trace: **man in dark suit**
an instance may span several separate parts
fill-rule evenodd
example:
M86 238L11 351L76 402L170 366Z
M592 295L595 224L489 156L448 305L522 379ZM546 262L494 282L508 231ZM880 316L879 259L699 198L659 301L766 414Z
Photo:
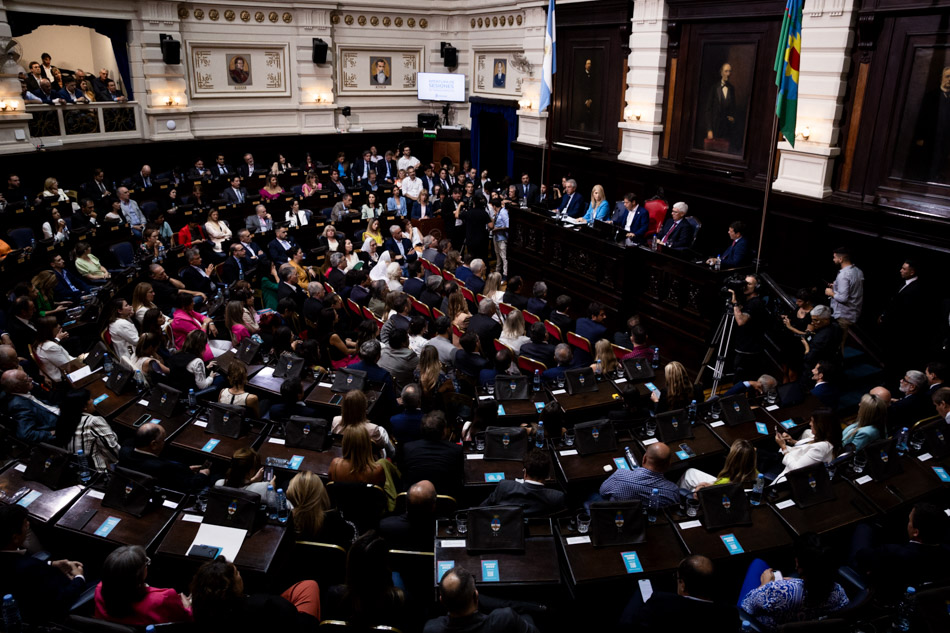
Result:
M246 189L241 184L241 178L235 175L230 182L230 186L225 188L221 193L221 197L229 203L227 204L242 204L247 201L248 195Z
M939 361L934 361L927 364L924 372L928 382L927 394L930 399L936 394L938 390L947 386L947 379L950 374L950 369L947 364Z
M98 201L112 196L112 192L107 184L105 180L105 174L102 168L97 167L93 171L93 179L80 187L80 195Z
M37 332L33 320L35 313L35 303L26 295L16 298L13 306L12 315L6 325L7 330L19 357L24 358L30 358L29 346L36 340Z
M555 366L555 346L547 342L547 332L542 322L537 322L530 325L528 332L530 342L522 344L519 352L520 356L524 356L543 363L546 367L550 368Z
M811 312L811 325L813 332L811 340L802 339L805 346L805 353L803 359L804 369L809 370L818 362L822 360L838 361L840 357L841 341L841 331L839 325L832 318L832 313L829 307L822 305L816 305Z
M251 153L246 153L243 157L243 163L238 168L238 175L242 178L247 178L254 174L257 167L255 166L254 159Z
M526 517L546 517L566 508L566 495L562 491L545 488L545 482L550 475L551 463L549 457L542 451L528 451L524 458L524 479L506 480L501 481L488 498L480 505L485 506L503 505L508 506L521 506Z
M480 345L483 355L489 355L494 348L494 340L500 337L502 330L502 324L494 319L497 312L497 307L495 303L492 299L486 298L481 300L478 306L478 311L470 320L466 331L475 333L478 337Z
M837 386L839 375L839 371L837 366L829 361L821 361L816 364L812 370L812 378L815 382L814 386L811 390L811 395L817 398L824 406L833 410L837 409L840 397L840 391Z
M521 176L521 184L517 185L517 195L519 200L526 200L528 205L532 205L537 204L539 193L538 187L530 182L529 173L525 172Z
M29 375L21 368L6 370L0 378L0 386L4 393L0 406L15 423L15 433L17 438L31 444L39 442L50 442L54 440L59 414L59 408L40 402L31 393L33 382Z
M218 154L216 157L216 161L214 166L212 166L211 173L214 180L226 179L229 175L234 173L233 168L225 162L225 158L223 154Z
M645 208L637 204L636 197L633 193L627 193L613 217L613 223L622 229L626 239L636 243L644 243L649 227L649 213Z
M472 204L466 206L460 214L465 226L465 242L471 257L486 260L489 252L490 234L485 227L493 221L486 208L486 201L484 197L478 196L473 198Z
M561 198L561 202L558 206L558 213L574 218L579 218L584 216L587 206L581 196L576 190L577 184L575 180L571 179L566 181L565 190Z
M315 324L319 323L321 311L326 307L324 302L325 294L325 288L320 282L313 282L308 285L307 292L308 296L304 302L302 312L304 317L309 321Z
M391 237L384 242L383 248L390 252L392 260L402 265L417 259L417 254L413 248L411 240L405 237L402 232L401 228L398 224L394 224L390 228Z
M354 160L351 166L350 177L354 186L359 186L368 179L370 172L374 171L374 165L371 159L371 153L368 149L363 151L362 157Z
M930 360L929 354L936 342L935 334L941 331L931 315L937 313L932 308L933 293L929 292L925 282L918 276L922 269L917 261L908 259L904 261L900 270L901 286L888 303L878 320L882 334L881 341L885 356L885 366L889 371L892 380L897 380L905 368L918 366Z
M250 265L247 258L247 250L245 246L242 242L231 244L228 258L224 261L221 275L224 282L229 286L236 281L245 279L249 270Z
M211 171L205 167L203 160L204 159L198 158L195 162L192 168L189 168L186 173L186 178L193 181L202 181L211 179L212 175Z
M682 249L689 248L692 244L694 233L694 227L689 221L685 219L688 211L688 206L682 202L678 202L673 205L671 213L671 217L666 220L657 234L660 243L667 247L675 249Z
M706 140L716 139L727 140L729 144L728 151L737 152L741 149L743 129L734 86L730 82L732 68L729 63L724 63L720 68L720 81L716 82L711 88L706 101L705 114Z
M278 301L288 299L292 301L296 307L298 312L302 311L306 295L302 289L297 284L297 272L289 263L281 266L278 272L278 276L281 280L278 286Z
M425 190L429 193L430 199L433 194L433 189L437 182L431 163L425 167L424 174L419 177L422 182L423 188Z
M908 370L901 380L899 388L903 396L898 400L893 401L889 408L888 415L888 425L892 428L911 427L919 420L933 416L933 410L932 397L929 392L927 378L923 372L916 370Z
M621 616L620 623L622 629L628 631L634 630L644 632L660 630L672 626L677 631L702 631L710 633L727 633L738 629L739 617L736 606L714 602L712 596L717 592L712 560L702 555L693 555L681 560L677 570L677 593L655 591L648 601L644 602L640 591L636 591Z
M426 480L431 482L439 492L457 497L461 490L463 479L463 454L462 447L446 439L446 426L445 414L441 411L435 410L423 416L421 428L421 439L406 443L403 447L400 466L404 481L407 486Z
M442 297L439 291L442 285L442 278L436 275L430 275L425 281L424 287L419 297L419 301L423 303L429 307L438 309L442 301Z
M275 237L268 245L268 257L275 265L279 266L288 262L290 249L297 244L292 237L288 236L288 231L286 226L280 226L275 229Z
M527 308L528 298L520 294L523 284L523 279L519 276L514 276L509 279L503 298L503 302L523 311Z
M419 261L414 261L408 264L408 277L403 284L403 291L415 298L419 299L425 286L422 266Z
M488 271L483 259L476 258L471 260L469 268L472 274L464 282L466 287L474 293L479 295L484 289L486 276Z
M373 421L385 421L388 426L392 413L396 410L397 400L393 378L390 373L378 365L381 354L381 343L374 338L361 343L359 350L360 361L351 365L350 369L366 372L368 381L384 384L383 389L371 415Z
M551 309L546 299L547 293L547 286L542 280L534 283L532 290L532 297L527 300L525 310L533 314L543 321L549 318Z
M0 509L0 590L4 595L12 594L24 620L33 623L45 622L65 615L89 586L84 575L84 568L81 562L62 559L49 561L31 556L24 548L31 534L27 508L14 504L1 504Z
M502 607L499 601L485 598L480 605L479 595L472 572L460 566L456 566L444 574L439 584L441 602L448 614L428 621L423 633L446 633L463 631L467 633L539 633L529 616L519 615L513 608L506 606ZM490 608L491 603L498 603L500 608Z
M133 439L122 446L119 455L119 466L155 477L159 486L185 492L200 490L210 484L210 469L189 467L181 463L161 458L160 455L165 445L165 430L160 424L145 424L138 429Z
M368 306L370 295L370 285L372 281L364 270L355 271L354 281L348 298L361 307Z
M376 170L378 179L392 184L398 176L398 169L396 161L393 159L393 155L391 151L387 151L383 160L377 161L376 166Z
M345 258L342 253L337 252L330 254L330 268L327 274L327 281L336 292L342 291L346 284L346 274L344 271L346 264Z
M386 517L380 521L379 532L391 548L412 551L433 551L433 540L430 529L436 519L437 492L431 481L422 480L409 487L406 502L406 512L400 515Z
M459 344L461 348L456 353L454 357L454 363L456 370L465 374L472 378L477 380L481 371L489 367L491 363L479 351L479 338L477 334L469 328L459 339Z
M566 332L575 332L575 320L570 317L569 313L572 302L572 298L568 295L559 295L555 302L555 308L548 317L549 321L560 329L562 336L561 340L566 340Z
M401 329L408 332L411 321L411 306L408 299L408 294L396 292L386 301L391 304L395 314L391 315L380 329L379 336L379 340L385 345L390 345L389 337L395 329Z
M82 296L91 292L91 288L83 281L81 277L66 268L65 261L62 256L58 254L54 254L51 258L50 263L53 271L57 277L57 285L54 289L54 297L56 301L71 301L78 306Z
M181 281L185 284L185 288L191 291L202 293L209 298L215 294L215 286L210 277L214 272L215 265L212 263L206 267L202 267L202 261L200 249L192 248L185 252L186 261L190 264L181 270L180 275Z
M254 241L251 232L245 228L238 231L238 239L244 247L243 257L245 261L245 273L250 268L257 268L261 270L267 270L269 267L268 259L264 249Z
M723 396L726 397L742 394L746 394L751 398L764 395L777 388L777 382L775 378L767 374L763 374L757 380L741 381L733 385Z
M141 168L139 173L135 174L132 178L133 187L139 189L149 189L155 184L151 174L151 169L149 165L143 165Z
M560 343L555 346L554 357L556 365L545 370L542 374L542 378L547 382L554 382L560 377L565 375L566 370L573 368L581 363L575 363L572 347L565 343Z
M606 327L602 324L606 319L605 306L598 302L593 302L589 304L588 310L589 318L583 317L578 319L575 326L575 333L587 339L591 345L592 351L597 341L602 338L606 338L607 332Z
M748 240L745 236L746 227L744 222L740 221L735 221L728 227L728 233L731 243L727 248L718 258L721 268L726 269L744 266L750 262L752 253ZM716 263L717 257L712 257L707 260L707 264L712 265Z
M401 393L400 402L402 406L402 411L391 418L392 435L398 443L403 444L420 439L423 414L421 389L417 383L409 383L404 386Z

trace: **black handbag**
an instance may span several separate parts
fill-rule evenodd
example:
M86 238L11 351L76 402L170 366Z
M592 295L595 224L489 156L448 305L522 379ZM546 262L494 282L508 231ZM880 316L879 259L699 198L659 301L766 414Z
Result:
M566 386L568 394L572 395L591 392L596 392L598 388L595 375L593 371L590 367L581 367L583 368L570 369L565 371Z
M40 443L32 449L26 469L23 475L24 480L38 482L53 490L59 489L64 482L71 456L69 452L59 447L44 443Z
M525 551L524 509L519 506L485 506L467 510L469 528L466 538L466 549L478 551Z
M287 380L300 377L304 367L305 359L291 354L283 354L276 360L275 369L273 375L276 378L283 378Z
M586 455L603 452L610 452L617 449L616 433L612 422L606 419L602 419L581 423L574 425L576 448L581 455Z
M693 438L692 428L684 409L677 409L656 415L657 431L662 442L666 443Z
M258 355L261 345L262 344L249 337L244 338L238 346L236 356L240 360L246 364L252 364L252 362Z
M247 431L247 425L245 415L245 410L243 406L215 403L208 406L208 423L205 429L207 433L219 435L236 439L245 435Z
M172 416L181 396L181 391L165 385L159 384L154 387L151 392L148 401L147 410L151 412L157 412L163 417L167 418Z
M529 380L527 376L518 375L516 376L496 376L494 381L496 398L501 401L514 400L525 400L529 399Z
M102 507L108 507L117 509L139 517L143 516L151 507L155 493L156 479L147 474L116 466L104 496L101 503Z
M216 525L251 531L254 527L261 504L261 495L243 489L220 486L209 489L207 505L204 515L203 522L212 525Z
M324 451L330 428L328 421L324 419L299 416L292 416L284 425L285 445L290 448L301 448L316 451Z
M811 466L790 471L786 474L786 478L790 485L793 499L799 507L806 508L827 501L834 501L836 497L832 484L824 465L819 463Z
M128 384L133 374L132 370L118 364L117 364L106 381L106 386L115 394L121 394Z
M714 531L729 527L745 525L751 525L751 508L748 498L741 484L730 483L706 487L697 491L704 518L703 522L707 530Z
M525 429L518 427L487 427L485 436L486 440L485 460L494 460L523 461L527 448L527 435Z
M367 375L365 371L342 368L337 371L332 385L331 390L335 392L347 392L351 390L357 390L364 391L366 387Z
M591 541L594 547L602 547L642 543L646 540L646 528L641 503L638 499L630 501L606 502L595 502L590 504L590 514L591 520L590 531Z

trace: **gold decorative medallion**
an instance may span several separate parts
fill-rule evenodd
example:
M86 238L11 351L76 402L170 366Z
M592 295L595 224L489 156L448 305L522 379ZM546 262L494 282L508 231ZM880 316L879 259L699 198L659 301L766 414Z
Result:
M208 15L209 19L213 21L217 21L219 18L219 14L218 10L214 9L210 9Z
M179 7L178 12L178 17L182 20L187 19L189 16L189 9L185 7Z
M201 9L195 9L193 13L194 17L198 20L202 20L204 17L204 11Z
M419 24L420 28L424 29L428 27L428 23L427 19L423 18L424 19L420 19ZM473 22L473 27L474 25L474 20Z
M236 16L235 15L235 11L229 9L225 11L224 16L225 20L230 22L234 20Z
M357 18L357 23L361 26L365 26L367 21L365 16L361 15Z
M522 25L523 21L523 17L522 15L518 15L517 17L516 15L516 22L518 26Z
M265 14L261 11L256 11L254 17L256 22L260 23L264 21L265 19Z
M246 10L245 10L241 12L240 17L242 21L247 22L250 20L250 12Z
M290 24L293 20L293 15L289 12L285 12L282 14L282 18L284 22Z
M352 15L346 15L344 19L345 24L347 25L351 25L354 23L354 19Z
M483 27L483 18L479 17L477 21L478 25L479 28Z
M378 26L379 22L379 18L378 17L374 15L375 16L371 16L370 21L371 26Z
M408 18L406 23L409 28L411 28L415 27L416 21L415 23L415 19L410 17L411 18Z
M394 20L394 25L397 27L401 27L403 23L403 19L400 17L396 17Z
M492 19L492 25L496 27L498 26L498 17L496 16L495 15Z
M474 28L476 27L476 20L477 19L473 18L471 20L471 27Z
M276 23L277 22L279 18L279 14L277 12L273 11L268 14L268 18L272 23Z
M514 17L511 15L509 15L507 19L507 22L509 26L513 25L514 21Z
M335 25L339 24L340 20L340 16L336 14L335 14L331 16L331 24Z
M391 23L391 19L387 16L383 17L382 23L384 27L389 27Z

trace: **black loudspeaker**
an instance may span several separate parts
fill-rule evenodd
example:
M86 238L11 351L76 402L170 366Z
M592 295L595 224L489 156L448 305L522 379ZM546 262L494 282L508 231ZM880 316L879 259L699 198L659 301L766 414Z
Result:
M327 60L328 44L320 38L313 38L312 62L316 64L325 64Z
M458 53L457 48L450 46L446 46L444 50L444 56L443 63L445 67L449 68L453 68L458 66Z
M160 44L163 62L168 65L176 65L181 64L181 42L174 40L170 35L160 34Z
M439 122L439 117L437 114L421 113L417 115L417 126L424 129L433 129L437 127Z

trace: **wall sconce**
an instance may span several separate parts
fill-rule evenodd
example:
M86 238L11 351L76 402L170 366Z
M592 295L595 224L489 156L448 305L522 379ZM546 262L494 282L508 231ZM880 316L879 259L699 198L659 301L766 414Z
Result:
M313 97L315 102L319 104L329 104L333 103L333 97L332 93L314 93Z
M518 101L518 103L520 108L526 110L530 110L532 105L532 101L528 98L524 98Z
M178 96L173 96L169 95L164 98L164 105L171 107L177 107L181 105L181 98Z
M8 101L0 101L0 111L11 112L17 110L18 106L18 101L14 100Z
M633 106L627 106L624 110L624 119L627 121L631 121L633 120L640 121L642 114L640 110L635 110Z
M634 116L637 121L640 121L642 114L639 110L638 110L634 112Z
M798 133L801 138L806 141L809 139L811 132L810 127L806 126L805 126Z

